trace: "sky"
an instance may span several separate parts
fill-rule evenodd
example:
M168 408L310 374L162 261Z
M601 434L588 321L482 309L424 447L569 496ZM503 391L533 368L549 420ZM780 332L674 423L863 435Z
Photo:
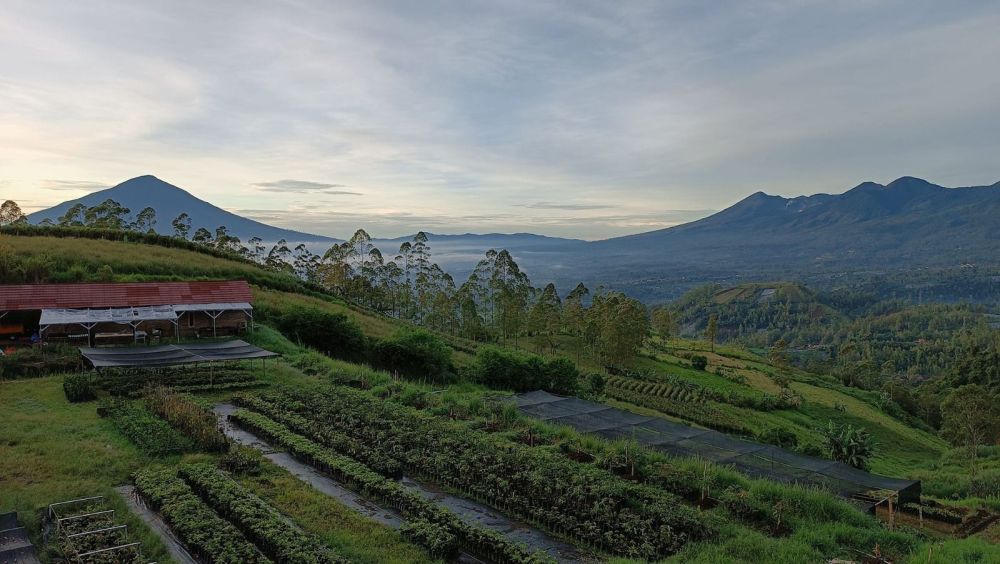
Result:
M3 0L0 4L0 194L32 212L149 173L231 211L280 226L344 238L360 226L382 238L414 233L523 232L592 239L662 228L705 216L759 190L784 196L844 191L867 179L884 183L908 174L948 186L985 185L1000 181L1000 3L923 0L668 2L424 1L205 1Z

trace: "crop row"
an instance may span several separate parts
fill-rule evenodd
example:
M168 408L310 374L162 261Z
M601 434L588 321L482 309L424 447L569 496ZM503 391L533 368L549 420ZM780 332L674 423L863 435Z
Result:
M281 418L281 423L294 432L308 437L312 440L338 453L358 461L384 476L395 479L402 478L402 469L400 463L393 458L334 429L277 407L254 396L237 396L234 401L239 405L263 414L273 419Z
M409 520L429 522L440 526L453 535L471 552L497 562L530 563L547 561L545 555L534 555L518 544L513 543L499 533L468 524L460 520L455 514L348 457L331 452L317 443L290 430L283 425L261 414L245 410L240 410L230 415L230 420L273 443L287 449L293 456L315 467L351 488L398 511ZM433 552L438 550L437 539L434 544L425 546ZM413 537L419 542L420 537Z
M177 476L173 468L148 468L134 474L133 478L137 490L166 521L198 560L212 564L253 564L270 562L243 534L230 523L220 517L199 498L184 481Z
M161 456L194 450L193 442L150 411L142 402L126 400L112 400L102 405L99 412L108 416L119 432L136 445L138 449L150 456Z
M178 474L198 496L220 515L232 523L266 555L277 562L296 564L346 564L348 560L332 553L329 549L288 522L273 508L209 464L182 465Z
M488 433L431 417L409 407L376 399L355 389L336 388L331 392L306 394L299 391L265 394L261 399L272 404L276 413L290 412L323 425L334 426L357 440L398 459L409 472L454 489L514 516L607 553L638 558L654 559L674 553L687 542L712 535L710 524L693 508L684 504L679 498L662 490L624 480L602 469L576 463L548 450L534 449Z
M671 400L667 398L652 396L621 388L609 387L605 388L605 394L615 399L692 421L718 431L746 436L754 436L753 431L742 424L737 417L723 411L708 402L702 404Z
M152 385L161 385L187 391L193 391L203 389L220 389L243 388L260 384L249 371L241 369L225 369L209 371L202 368L180 367L155 371L136 372L122 370L104 373L96 377L95 385L114 395L139 395L145 387Z
M611 376L607 382L607 386L641 394L655 396L677 401L705 403L705 390L697 386L680 385L671 383L639 380L616 376Z

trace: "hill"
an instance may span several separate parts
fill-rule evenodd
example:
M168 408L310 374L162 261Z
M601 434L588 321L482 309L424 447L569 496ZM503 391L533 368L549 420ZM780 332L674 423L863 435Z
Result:
M420 516L434 514L437 538L457 529L468 540L468 527L454 527L440 507L472 507L496 520L519 519L531 542L543 537L578 546L590 562L621 556L652 562L668 556L683 562L820 562L878 551L897 562L924 562L932 541L934 553L995 559L998 549L985 541L997 532L991 529L967 539L952 539L952 530L894 528L821 490L754 479L710 462L648 451L627 440L611 441L519 416L497 400L510 392L485 386L472 370L483 344L449 340L457 373L453 382L430 381L420 375L380 372L351 359L329 357L277 331L280 318L313 310L352 318L372 343L389 338L406 324L290 284L282 276L250 264L187 250L108 240L4 236L18 261L48 260L48 275L55 278L106 276L97 269L111 259L115 279L224 278L240 275L256 280L255 303L262 325L248 340L282 354L252 388L243 388L235 421L256 422L257 435L288 453L258 460L256 471L235 468L232 455L197 450L181 456L146 454L144 426L159 422L162 443L176 422L135 400L129 409L146 415L98 417L98 408L124 409L119 402L67 403L61 375L0 384L0 423L12 437L0 447L0 504L28 516L32 538L42 539L38 508L58 500L112 492L139 470L137 485L154 494L157 480L174 490L193 491L184 506L217 515L219 527L247 526L230 506L241 501L209 495L208 487L255 495L256 505L311 534L319 543L358 562L437 562L424 535L400 534L348 508L354 503L378 508L379 490L421 506ZM964 498L946 510L991 517L985 489L966 478L959 455L927 429L892 411L876 393L847 388L828 376L774 364L748 351L689 341L649 339L631 370L605 375L604 388L581 388L595 400L641 414L714 428L816 454L828 421L869 429L878 445L870 463L874 472L904 476L920 475L929 494ZM808 288L776 282L711 293L718 305L782 297L807 303L814 298ZM222 409L234 394L219 376L197 385L197 370L182 374L199 403ZM561 332L554 349L587 370L601 371L601 363L578 336ZM164 552L139 520L129 526L159 560ZM348 487L348 494L331 498L316 486L331 476ZM520 346L540 350L552 347L539 335L526 335ZM434 495L401 495L420 480ZM693 355L707 356L707 371L692 368ZM208 473L202 462L218 462L227 471ZM268 539L247 535L247 542L269 548ZM401 467L418 480L393 480ZM190 533L167 520L185 542ZM293 472L286 470L292 456L298 461ZM569 519L587 526L561 527ZM20 472L27 460L32 475Z
M115 200L135 214L146 207L152 207L156 212L157 222L154 229L160 234L172 234L171 221L182 213L186 213L191 217L193 231L203 227L214 233L218 226L226 226L230 234L245 240L256 236L271 242L283 239L296 242L333 242L332 238L279 228L236 215L198 198L184 190L150 175L146 175L130 179L113 187L92 193L80 198L64 202L56 206L30 214L27 221L36 225L46 219L55 221L74 205L82 204L88 207L95 206L109 199Z

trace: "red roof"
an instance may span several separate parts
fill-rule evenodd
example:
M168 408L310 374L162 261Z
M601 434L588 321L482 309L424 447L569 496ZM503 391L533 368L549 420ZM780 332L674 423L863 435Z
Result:
M245 280L229 281L110 283L38 284L10 285L0 285L0 311L35 310L61 308L96 308L220 303L248 303L252 301L252 295L248 284Z

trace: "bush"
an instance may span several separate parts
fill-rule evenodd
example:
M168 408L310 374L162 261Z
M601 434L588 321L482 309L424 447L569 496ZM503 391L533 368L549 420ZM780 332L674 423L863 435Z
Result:
M696 370L703 371L707 368L708 360L706 356L700 355L693 355L690 360L692 368Z
M44 347L23 348L7 355L0 356L0 379L15 379L41 376L49 374L70 372L79 368L80 362L79 351L74 347L63 344L51 344Z
M401 526L400 531L404 538L425 548L432 557L450 561L457 555L459 547L457 537L442 526L423 520L412 520Z
M141 451L150 456L162 456L191 451L194 446L191 440L174 429L165 421L157 417L142 402L114 399L112 400L103 400L99 411L109 416L112 422L119 432L135 445Z
M521 352L505 350L494 347L482 347L478 352L472 371L478 381L491 388L504 389L520 392L541 389L560 394L576 394L578 387L579 372L576 367L570 360L563 358L547 360L541 357Z
M1000 497L1000 469L990 469L982 472L970 479L969 486L969 494L972 496L986 498L993 498Z
M262 469L263 457L260 451L252 447L236 444L232 444L229 452L219 459L219 467L231 473L243 475L259 475Z
M795 449L798 445L798 438L793 432L781 427L770 427L758 435L757 439L761 442L777 446L788 449Z
M165 420L174 428L191 438L200 448L212 452L225 452L229 446L229 441L220 430L216 416L196 403L188 396L175 393L164 387L160 386L149 390L145 398L146 404L153 413Z
M373 360L376 365L389 371L398 371L405 377L430 381L438 383L448 383L452 378L451 348L440 338L424 330L402 329L389 338L379 341L373 348Z
M353 319L342 313L332 313L309 307L293 306L279 315L275 321L278 329L289 338L314 348L333 357L348 360L364 359L367 355L367 344L366 339L359 326Z
M67 400L74 403L88 401L96 399L96 394L93 379L90 374L83 373L67 375L64 379L63 386Z

